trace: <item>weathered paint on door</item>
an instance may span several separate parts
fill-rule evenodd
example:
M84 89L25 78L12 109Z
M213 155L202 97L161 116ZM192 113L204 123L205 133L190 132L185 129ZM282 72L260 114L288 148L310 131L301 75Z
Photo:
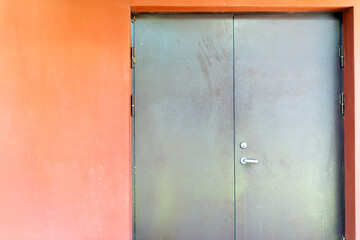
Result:
M340 42L340 20L338 14L262 14L210 15L138 15L134 28L134 41L136 60L134 75L134 94L136 98L134 124L134 233L137 239L220 239L269 239L338 239L344 232L342 156L343 152L342 118L338 101L341 90L341 74L338 54ZM239 160L243 157L258 158L259 164L242 165ZM238 143L246 141L248 147L241 149Z
M341 89L341 71L339 58L340 34L340 20L338 15L329 13L311 14L240 14L235 16L234 29L235 104L236 178L236 234L238 240L245 239L250 240L273 239L282 240L297 239L338 240L343 232L343 177L342 173L343 161L343 126L339 100ZM259 159L259 163L243 165L238 161L243 157ZM245 140L249 146L245 149L241 149L238 144Z
M134 75L135 114L134 121L135 126L134 139L134 187L135 201L134 228L136 239L140 240L153 239L234 239L234 157L233 144L234 140L233 125L233 19L231 15L211 15L139 15L134 25L134 41L136 60Z

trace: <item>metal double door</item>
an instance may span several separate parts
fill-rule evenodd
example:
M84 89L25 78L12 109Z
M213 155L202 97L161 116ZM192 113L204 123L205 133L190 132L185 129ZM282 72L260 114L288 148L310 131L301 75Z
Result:
M343 149L342 119L339 109L339 94L341 90L341 69L339 65L338 48L341 42L341 23L337 15L328 13L308 14L238 14L232 15L214 14L154 15L148 14L138 15L133 26L133 44L135 48L136 65L133 71L133 94L136 102L133 120L133 222L134 237L139 240L195 239L282 240L322 240L339 239L344 230L342 157Z

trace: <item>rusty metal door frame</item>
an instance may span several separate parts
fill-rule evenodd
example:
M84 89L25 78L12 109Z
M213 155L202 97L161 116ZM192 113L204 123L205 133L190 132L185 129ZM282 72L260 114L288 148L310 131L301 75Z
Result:
M354 1L339 1L335 3L332 1L322 1L318 3L314 1L310 4L305 0L293 2L285 5L279 5L273 2L265 3L262 1L245 1L241 4L225 3L218 1L211 4L199 1L195 1L191 4L177 3L159 3L155 0L150 1L134 0L129 3L130 12L206 12L210 11L215 12L246 12L250 11L261 12L270 12L275 11L279 12L314 11L343 11L344 25L343 31L344 35L344 46L348 54L345 55L345 61L347 64L344 69L344 91L347 98L347 105L346 110L347 114L344 119L345 125L345 191L345 228L347 239L355 240L356 228L356 215L355 206L357 205L355 187L355 160L359 157L355 150L355 139L358 135L355 130L355 116L359 115L355 110L355 93L359 91L355 86L355 82L359 81L355 77L355 73L358 65L354 64L355 55L354 46L354 41L359 39L359 34L354 34L354 27L359 24L354 20L359 18L359 14L354 14L354 9L358 9ZM127 59L122 59L124 63L128 61ZM131 224L131 219L128 220Z

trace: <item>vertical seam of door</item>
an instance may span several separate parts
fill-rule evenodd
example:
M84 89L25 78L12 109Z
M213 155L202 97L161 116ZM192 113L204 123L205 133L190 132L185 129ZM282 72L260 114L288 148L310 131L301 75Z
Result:
M234 209L234 240L236 240L236 160L235 149L236 145L235 130L235 41L234 20L234 16L235 18L234 14L232 17L233 33L233 37L232 41L233 45L232 47L233 55L232 63L233 62L232 66L233 70L233 135L233 153L234 157L233 161L234 167L234 177L233 175L234 183L234 193L233 197Z

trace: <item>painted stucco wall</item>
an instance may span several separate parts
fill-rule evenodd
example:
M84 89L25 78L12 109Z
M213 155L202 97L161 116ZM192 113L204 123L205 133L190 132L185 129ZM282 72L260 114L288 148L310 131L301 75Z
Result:
M12 0L1 0L0 5L0 239L9 240L44 239L129 239L130 225L129 140L129 115L123 114L129 110L129 71L120 60L130 54L124 49L124 43L128 42L128 24L124 24L124 18L129 19L129 9L123 6L124 1L106 0L97 1L89 0L32 0L28 1Z

